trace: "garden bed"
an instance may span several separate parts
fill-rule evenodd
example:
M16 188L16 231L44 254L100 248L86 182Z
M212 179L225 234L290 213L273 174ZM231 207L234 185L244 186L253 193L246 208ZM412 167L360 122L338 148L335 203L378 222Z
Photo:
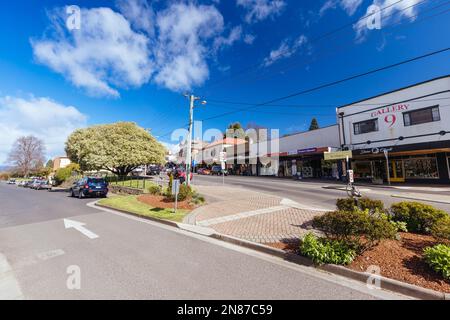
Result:
M431 236L408 233L400 233L401 241L393 240L384 240L377 246L368 250L354 260L348 267L354 270L364 272L370 265L380 266L382 276L419 286L443 292L450 293L450 281L446 281L442 276L431 269L422 258L423 254L423 250L427 247L433 246L439 243Z
M183 218L191 211L183 209L179 209L175 214L172 207L168 208L162 208L159 206L150 205L146 203L139 201L136 196L115 196L100 200L97 204L110 208L132 213L136 215L153 218L178 222L183 221Z
M418 286L442 292L450 293L450 281L446 281L442 276L430 268L423 259L423 251L426 247L430 247L440 243L432 236L409 233L400 233L401 240L382 240L380 244L368 250L361 255L356 257L354 261L347 267L355 271L364 272L371 266L376 266L380 267L382 276ZM283 250L290 253L300 254L299 249L299 242L291 242L285 242L271 243L265 244L272 247Z
M152 207L163 208L169 209L174 208L175 203L174 202L169 200L164 196L155 195L149 194L145 194L138 196L137 200L148 205ZM193 210L195 206L190 203L190 201L186 200L184 201L178 201L177 206L177 208L185 210Z

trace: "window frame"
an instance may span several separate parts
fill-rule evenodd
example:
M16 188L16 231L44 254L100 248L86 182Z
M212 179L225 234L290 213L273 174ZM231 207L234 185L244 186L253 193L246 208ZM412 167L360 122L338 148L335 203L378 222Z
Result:
M435 122L441 121L441 119L439 105L434 105L432 106L426 107L409 111L404 112L402 113L403 117L403 123L405 127L409 127L413 126L418 125ZM427 110L430 109L431 111L432 120L430 121L418 123L411 123L411 119L410 114L415 112L424 111L422 110ZM434 118L433 113L433 109L437 109L438 117L438 118L436 121ZM406 115L410 116L409 117L409 124L406 123Z
M371 119L360 121L353 123L353 133L354 135L358 135L365 134L373 132L378 132L379 130L378 118L374 118L376 119ZM360 123L365 123L367 122L373 122L375 123L375 127L376 129L372 131L365 132L361 132L359 127L359 131L357 134L356 130L356 126L362 124Z

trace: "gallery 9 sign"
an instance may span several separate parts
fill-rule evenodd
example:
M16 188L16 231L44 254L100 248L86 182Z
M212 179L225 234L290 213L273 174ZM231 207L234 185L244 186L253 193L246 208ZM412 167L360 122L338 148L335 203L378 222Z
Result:
M390 127L394 126L397 120L397 114L395 113L406 111L409 109L409 105L405 104L397 104L399 105L395 105L381 108L372 112L371 115L372 118L382 116L384 116L384 120L389 126Z

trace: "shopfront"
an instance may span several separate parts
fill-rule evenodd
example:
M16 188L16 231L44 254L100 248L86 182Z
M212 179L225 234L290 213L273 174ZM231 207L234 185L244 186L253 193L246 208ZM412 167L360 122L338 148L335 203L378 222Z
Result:
M450 76L444 76L370 98L337 108L341 146L342 150L351 150L353 154L351 164L356 179L368 181L379 184L384 183L409 183L446 184L450 183L449 174L450 140L450 109L446 104L450 96Z
M307 179L309 178L322 179L336 179L339 177L338 170L338 161L328 161L324 160L324 152L331 150L327 147L323 147L321 148L315 148L301 149L286 155L280 157L278 176L281 177L295 177Z
M378 150L373 150L377 153L372 153L368 154L368 150L354 151L355 156L351 164L354 174L356 180L371 182L375 184L381 184L389 182L394 183L448 183L449 179L449 170L450 148L433 149L425 150L397 151L393 147L387 149L387 157L382 151L381 155Z

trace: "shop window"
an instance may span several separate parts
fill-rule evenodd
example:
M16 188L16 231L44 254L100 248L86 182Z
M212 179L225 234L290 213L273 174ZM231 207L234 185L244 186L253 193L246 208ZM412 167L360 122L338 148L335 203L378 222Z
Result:
M366 133L378 131L378 119L371 119L373 120L368 120L356 123L354 123L354 133L355 135L364 134Z
M404 162L405 172L406 178L411 179L435 179L439 178L439 174L438 170L437 159L433 157L429 157L427 158L415 158L405 159Z
M355 178L372 178L372 169L371 162L369 161L354 161L353 164Z
M439 108L438 106L432 106L434 107L430 107L403 113L404 123L405 126L410 126L415 125L432 122L439 121L440 121L440 117Z

